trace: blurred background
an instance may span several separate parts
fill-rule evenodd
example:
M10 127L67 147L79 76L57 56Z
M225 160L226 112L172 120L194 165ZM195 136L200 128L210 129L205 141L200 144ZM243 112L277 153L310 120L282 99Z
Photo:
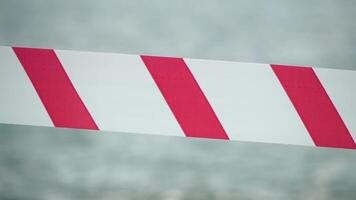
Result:
M0 199L151 199L174 200L197 199L271 199L275 200L294 199L312 200L331 199L356 199L356 155L355 151L282 145L262 144L141 135L133 133L112 133L9 125L1 124L0 129ZM239 1L197 0L161 1L115 0L64 0L58 1L42 0L0 0L0 45L38 47L78 50L157 55L250 62L275 63L346 69L356 69L356 25L353 21L356 16L356 1L310 0L291 1L279 0L264 1L260 0Z

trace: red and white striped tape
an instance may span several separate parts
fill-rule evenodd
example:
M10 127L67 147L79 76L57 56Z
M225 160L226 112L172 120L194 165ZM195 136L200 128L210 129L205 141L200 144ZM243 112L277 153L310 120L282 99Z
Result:
M0 47L0 123L18 124L100 130L181 136L246 141L302 145L356 149L356 71L276 65L162 57L69 51L64 50Z

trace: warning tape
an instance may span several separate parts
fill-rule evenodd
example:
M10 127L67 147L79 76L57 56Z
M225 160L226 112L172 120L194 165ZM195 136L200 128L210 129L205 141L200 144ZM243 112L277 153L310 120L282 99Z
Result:
M166 57L85 52L45 49L10 47L0 47L0 123L114 131L230 140L273 143L356 149L356 71L293 66L219 61Z

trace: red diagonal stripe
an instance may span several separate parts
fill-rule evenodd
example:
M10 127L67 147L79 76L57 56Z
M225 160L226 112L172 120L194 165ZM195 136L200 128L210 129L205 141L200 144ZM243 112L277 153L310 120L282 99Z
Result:
M290 66L272 65L272 68L294 106L314 142L316 146L346 148L356 148L355 142L353 140L351 135L328 95L314 71L311 67L300 67Z
M50 117L56 127L76 128L87 129L93 129L98 130L98 128L90 114L80 98L54 51L50 49L19 48L15 47L13 49L31 81Z
M182 58L155 57L151 56L141 56L142 59L169 106L174 115L186 136L193 137L223 139L229 139L217 117L190 70Z

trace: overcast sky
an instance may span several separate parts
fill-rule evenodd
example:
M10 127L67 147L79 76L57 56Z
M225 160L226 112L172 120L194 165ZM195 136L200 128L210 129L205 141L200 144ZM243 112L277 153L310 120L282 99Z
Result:
M0 199L164 199L168 200L193 199L271 199L275 200L294 199L354 199L356 195L356 153L349 150L320 149L293 146L204 140L119 133L96 134L86 131L59 130L20 126L0 125ZM138 1L134 0L82 0L78 1L68 0L55 1L41 0L0 0L0 45L39 47L140 54L163 55L225 60L302 65L348 69L356 69L356 1L314 0L287 1L283 0L264 1L260 0L239 1L183 0Z

